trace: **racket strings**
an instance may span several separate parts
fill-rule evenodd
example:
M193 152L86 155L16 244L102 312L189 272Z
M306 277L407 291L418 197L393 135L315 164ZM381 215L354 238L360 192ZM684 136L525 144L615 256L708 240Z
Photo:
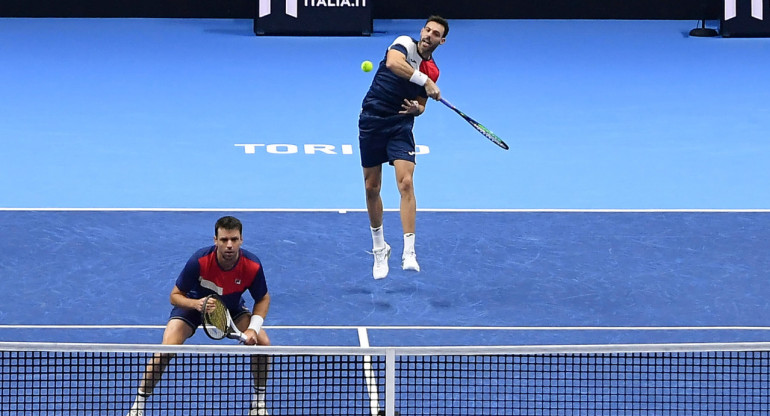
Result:
M204 322L207 326L207 329L217 336L220 337L224 337L229 327L228 322L226 306L220 302L216 302L215 306L212 311L207 311L204 315Z
M499 137L485 127L481 125L476 123L472 123L472 126L483 135L490 140L494 142L507 150L508 146Z
M475 129L479 132L485 137L503 149L508 150L509 146L500 138L485 127L455 107L443 98L440 98L439 102L440 101L459 115L465 120Z

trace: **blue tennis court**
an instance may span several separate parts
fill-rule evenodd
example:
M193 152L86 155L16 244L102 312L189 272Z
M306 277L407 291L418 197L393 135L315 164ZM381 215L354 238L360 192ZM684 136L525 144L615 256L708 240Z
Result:
M273 301L267 324L275 345L496 345L764 341L768 340L766 273L770 174L764 163L770 156L770 103L767 99L770 39L688 38L693 21L454 21L446 44L435 53L443 96L503 137L512 148L506 152L489 143L452 112L433 101L414 127L420 151L415 179L418 206L417 249L423 271L406 274L391 260L391 275L381 282L371 279L371 247L357 147L357 114L372 76L359 70L361 60L379 61L392 40L400 34L417 35L421 20L375 21L375 35L366 38L254 37L250 21L175 19L2 19L0 129L3 145L0 161L0 223L6 237L0 243L0 291L9 295L0 311L2 341L158 343L169 311L168 294L185 260L195 249L210 244L214 220L228 213L243 219L245 245L263 260ZM397 193L391 169L384 169L385 236L399 254L401 241ZM193 342L210 343L200 332Z

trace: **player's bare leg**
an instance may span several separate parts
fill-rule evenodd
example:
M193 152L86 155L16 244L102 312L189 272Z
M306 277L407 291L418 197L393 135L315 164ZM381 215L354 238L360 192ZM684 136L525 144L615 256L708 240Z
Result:
M372 236L374 261L373 270L373 278L378 279L386 277L389 271L388 262L390 251L390 246L385 242L383 224L383 203L380 195L382 176L382 165L372 167L364 167L363 170L365 185L367 210L370 222L370 228Z
M268 416L269 412L267 408L266 399L266 389L269 373L270 358L265 355L251 355L251 371L253 380L254 392L251 402L249 416ZM237 320L236 325L241 331L245 331L248 327L250 320L250 314L243 314ZM267 346L271 345L270 340L264 329L261 329L257 336L257 344L261 346Z
M404 247L402 257L402 268L406 270L420 271L420 268L416 258L415 247L416 211L416 199L414 189L413 178L415 166L414 162L403 160L396 160L394 163L397 185L401 196L400 203L400 213L404 238Z
M131 408L128 413L128 416L143 416L147 398L152 394L156 385L160 380L174 354L167 354L157 353L149 360L139 387L137 396ZM167 324L164 332L162 344L169 345L181 345L188 338L192 335L193 331L187 323L179 319L171 319Z
M381 188L382 170L382 166L379 165L374 167L364 167L363 170L365 184L366 198L366 205L371 227L376 228L382 226L383 214L383 206L380 194Z

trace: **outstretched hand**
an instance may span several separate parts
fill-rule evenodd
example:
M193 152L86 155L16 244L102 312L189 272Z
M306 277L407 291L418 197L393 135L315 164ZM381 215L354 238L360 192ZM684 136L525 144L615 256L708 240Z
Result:
M402 111L399 112L399 114L406 114L415 115L419 114L420 110L418 101L414 100L404 99L402 106Z

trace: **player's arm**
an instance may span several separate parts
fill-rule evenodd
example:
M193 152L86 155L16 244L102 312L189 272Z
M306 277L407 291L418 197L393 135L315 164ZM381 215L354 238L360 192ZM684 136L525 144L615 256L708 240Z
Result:
M396 75L402 78L419 85L424 86L426 92L428 96L437 100L440 99L440 90L436 84L425 74L414 68L407 62L406 56L402 51L392 48L387 52L386 59L386 67ZM423 109L424 112L424 104Z
M256 302L252 312L253 315L258 315L265 319L268 313L270 304L270 294L266 293L260 301Z
M184 292L175 285L172 290L170 296L170 302L173 306L190 309L193 309L198 311L202 311L203 303L204 299L192 299L188 297L185 292Z
M257 336L260 331L268 312L270 303L270 296L267 292L260 300L256 302L252 311L251 322L250 320L249 326L244 333L247 339L246 344L252 345L257 343Z
M170 302L173 306L178 307L202 311L204 299L191 299L186 294L193 291L195 287L199 285L198 279L201 274L200 265L198 261L200 251L192 255L188 260L177 278L170 294Z

